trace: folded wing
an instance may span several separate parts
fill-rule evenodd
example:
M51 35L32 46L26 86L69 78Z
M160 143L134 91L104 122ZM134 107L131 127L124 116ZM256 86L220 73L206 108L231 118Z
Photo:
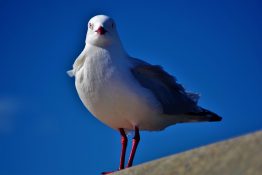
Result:
M152 65L141 60L132 58L131 60L133 65L134 65L131 69L131 71L134 76L141 85L142 86L150 90L161 104L163 109L163 113L169 115L173 115L197 112L201 109L197 105L197 103L199 96L198 94L186 92L182 85L178 83L175 78L163 70L161 66L156 65Z

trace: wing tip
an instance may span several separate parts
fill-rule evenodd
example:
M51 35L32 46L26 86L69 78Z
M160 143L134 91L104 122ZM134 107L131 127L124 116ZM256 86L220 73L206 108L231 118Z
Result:
M217 122L222 121L222 117L219 116L215 114L215 115L210 116L209 121L210 122Z
M199 113L201 113L205 116L208 117L208 121L211 122L218 122L222 120L222 117L221 117L215 113L208 110L204 108L201 108L202 112Z
M203 111L199 112L194 112L186 113L190 116L194 118L194 117L198 119L200 121L214 122L218 122L222 120L222 117L221 117L215 113L203 108L200 109Z

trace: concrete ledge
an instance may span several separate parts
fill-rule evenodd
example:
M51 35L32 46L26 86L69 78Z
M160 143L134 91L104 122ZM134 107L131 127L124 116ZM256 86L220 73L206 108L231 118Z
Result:
M114 175L262 175L262 131L258 131L244 136L239 137L229 140L217 143L202 147L178 154L163 158L136 166L131 168L116 172Z

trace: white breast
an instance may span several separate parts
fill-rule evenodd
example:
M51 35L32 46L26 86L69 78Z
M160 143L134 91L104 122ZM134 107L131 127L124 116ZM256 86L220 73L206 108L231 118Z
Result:
M89 56L85 60L84 66L76 73L76 85L77 91L83 103L94 116L107 125L114 129L123 128L131 130L136 126L140 127L140 129L153 130L157 129L155 125L161 121L159 115L162 109L153 95L149 90L142 88L132 75L129 68L129 64L125 58L116 60L111 58L109 54L102 50ZM147 121L153 121L151 123Z

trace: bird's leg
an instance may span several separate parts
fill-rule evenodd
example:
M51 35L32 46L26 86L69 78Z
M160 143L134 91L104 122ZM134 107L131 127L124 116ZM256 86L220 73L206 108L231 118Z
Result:
M122 147L120 159L120 163L119 170L125 169L124 168L125 161L126 149L128 140L124 130L123 128L119 128L119 131L121 135L121 139ZM113 173L114 171L110 172L103 172L102 175L109 174Z
M126 150L128 140L124 130L123 128L120 128L119 131L121 135L122 150L121 151L120 163L119 170L124 169L125 160Z
M131 152L129 158L127 167L131 167L133 163L133 161L136 151L138 144L140 140L140 136L138 127L135 127L135 133L134 137L132 141L132 147Z

